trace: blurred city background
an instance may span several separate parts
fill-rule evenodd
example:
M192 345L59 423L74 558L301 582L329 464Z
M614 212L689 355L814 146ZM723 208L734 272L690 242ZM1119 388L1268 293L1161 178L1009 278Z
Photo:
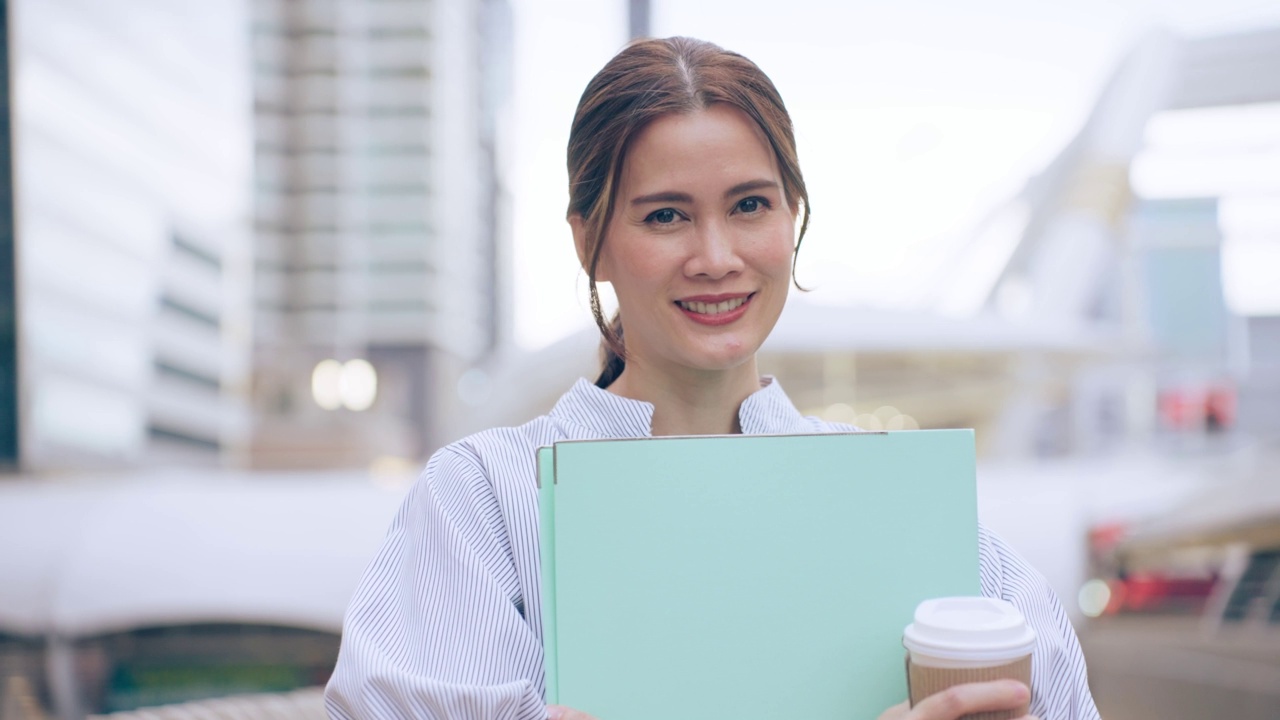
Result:
M805 412L874 429L976 427L982 519L1044 572L1078 627L1104 718L1280 718L1280 4L1244 0L795 2L630 0L0 0L0 421L0 719L65 718L177 703L165 717L323 717L317 691L333 666L345 604L408 486L432 450L477 429L531 419L597 363L597 342L566 222L564 151L574 106L589 77L632 36L692 34L744 53L771 75L792 111L815 214L797 274L812 293L795 293L760 359Z

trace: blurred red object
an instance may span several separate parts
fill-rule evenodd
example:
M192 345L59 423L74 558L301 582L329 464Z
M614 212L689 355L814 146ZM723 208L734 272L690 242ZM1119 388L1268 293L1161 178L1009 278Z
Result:
M1089 550L1097 557L1113 549L1125 536L1127 531L1125 524L1118 522L1098 523L1091 527L1088 533Z
M1158 410L1161 421L1168 428L1174 430L1187 430L1200 423L1204 404L1203 398L1186 389L1162 390L1158 396Z
M1103 609L1103 614L1108 615L1116 614L1124 609L1127 596L1126 584L1123 580L1113 579L1107 583L1111 592L1107 606Z
M1237 395L1234 387L1227 385L1215 385L1206 387L1180 387L1162 390L1157 395L1158 417L1167 429L1179 431L1201 431L1214 432L1228 429L1234 425L1236 417Z
M1198 612L1202 610L1217 581L1216 575L1208 577L1168 577L1153 573L1139 573L1111 582L1112 602L1108 604L1107 612Z
M1236 419L1237 397L1235 389L1231 387L1219 387L1209 390L1205 403L1205 417L1206 429L1211 431L1225 429L1232 427Z

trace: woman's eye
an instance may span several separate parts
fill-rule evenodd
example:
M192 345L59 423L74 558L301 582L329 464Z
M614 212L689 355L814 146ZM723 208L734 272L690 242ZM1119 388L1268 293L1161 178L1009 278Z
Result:
M647 222L651 222L659 224L669 224L674 223L677 217L675 211L671 209L662 209L653 212L646 218Z
M767 201L762 198L756 197L749 197L740 201L737 206L737 211L741 213L752 214L768 207Z

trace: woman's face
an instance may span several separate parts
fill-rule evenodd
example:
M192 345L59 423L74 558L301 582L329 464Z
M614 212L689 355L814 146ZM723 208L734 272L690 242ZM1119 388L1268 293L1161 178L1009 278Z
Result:
M661 369L727 370L750 360L774 327L786 300L794 242L796 210L787 204L776 159L763 133L747 115L729 105L715 104L702 111L659 117L634 137L625 160L611 220L606 229L596 279L611 283L618 297L629 360Z

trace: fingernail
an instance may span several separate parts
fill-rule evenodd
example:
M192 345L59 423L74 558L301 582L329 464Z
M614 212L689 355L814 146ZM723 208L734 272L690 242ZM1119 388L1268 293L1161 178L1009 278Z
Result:
M564 714L564 708L560 706L547 706L548 718L550 720L560 720Z

